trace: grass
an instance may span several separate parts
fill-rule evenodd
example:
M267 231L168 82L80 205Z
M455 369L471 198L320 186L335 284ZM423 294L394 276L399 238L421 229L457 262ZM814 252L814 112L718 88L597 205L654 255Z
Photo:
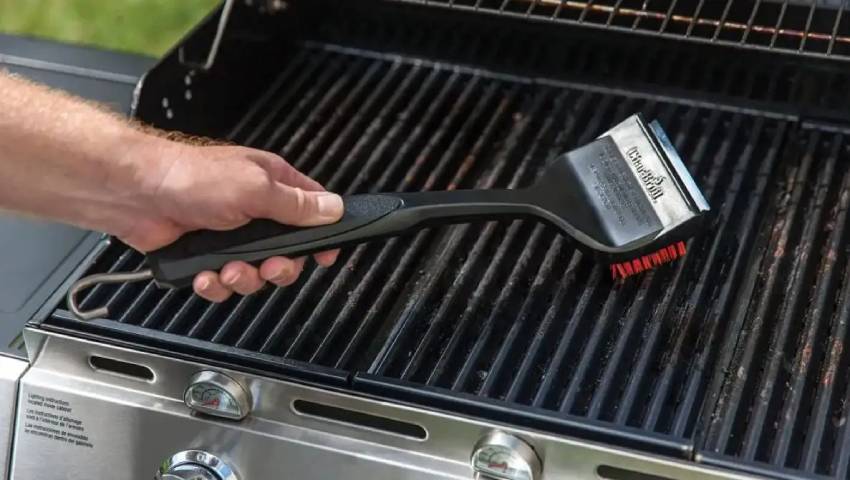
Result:
M159 56L164 53L195 24L218 4L218 0L0 0L0 32L21 35L41 37L67 42L92 45L110 49Z

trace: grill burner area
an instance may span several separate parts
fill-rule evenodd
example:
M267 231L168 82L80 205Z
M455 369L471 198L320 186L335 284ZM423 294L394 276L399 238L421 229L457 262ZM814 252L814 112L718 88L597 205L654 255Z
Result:
M109 335L175 351L187 351L277 374L323 376L349 388L555 431L740 468L847 477L850 442L845 401L848 394L847 322L850 315L850 267L847 262L850 149L842 133L805 128L786 115L754 113L677 98L572 83L498 74L461 65L308 41L299 45L270 86L231 127L231 140L278 153L331 189L343 193L527 186L554 155L583 144L635 111L660 120L715 212L707 232L690 242L686 258L624 283L613 283L606 267L577 252L555 230L535 222L491 223L432 229L415 235L346 249L332 269L308 267L296 285L212 305L185 291L160 291L152 284L98 285L82 301L82 308L106 304L114 318L81 324L59 310L45 325ZM143 256L115 242L99 256L87 273L139 270ZM729 77L743 96L774 98L779 85ZM690 85L714 81L669 67L653 81Z

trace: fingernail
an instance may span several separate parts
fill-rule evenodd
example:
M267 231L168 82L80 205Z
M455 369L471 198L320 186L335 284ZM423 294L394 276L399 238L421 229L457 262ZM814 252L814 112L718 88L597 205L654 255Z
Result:
M222 282L228 285L233 285L237 283L237 282L241 276L241 272L237 271L222 276Z
M276 275L272 277L270 281L277 283L287 279L288 275L288 271L285 269L281 269Z
M208 290L211 284L210 280L207 278L203 278L199 281L198 285L198 289L202 291Z
M321 217L327 220L337 220L342 216L344 208L342 199L339 195L331 193L327 193L323 194L320 194L317 199L318 210Z

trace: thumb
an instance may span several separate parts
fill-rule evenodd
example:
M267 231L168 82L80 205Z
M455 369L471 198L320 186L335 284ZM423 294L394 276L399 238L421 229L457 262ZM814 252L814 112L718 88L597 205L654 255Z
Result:
M272 196L266 205L267 211L264 216L283 224L298 226L311 226L322 225L336 222L342 217L344 210L342 198L338 194L322 191L306 191L300 188L287 185L278 182Z

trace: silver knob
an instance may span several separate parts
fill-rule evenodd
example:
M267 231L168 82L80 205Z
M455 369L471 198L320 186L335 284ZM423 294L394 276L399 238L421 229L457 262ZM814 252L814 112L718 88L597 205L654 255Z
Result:
M163 474L160 478L163 480L222 480L218 476L204 467L196 465L182 465L173 469L168 473Z
M238 382L226 375L213 371L202 371L195 374L191 379L189 385L184 393L184 402L192 410L206 414L234 420L241 420L250 413L252 401L249 391Z
M216 456L204 451L196 450L187 450L174 455L162 463L154 478L158 480L239 480L232 468Z
M476 480L539 480L542 472L542 464L538 456L530 445L516 436L496 431L484 436L475 446L471 459L471 464Z

